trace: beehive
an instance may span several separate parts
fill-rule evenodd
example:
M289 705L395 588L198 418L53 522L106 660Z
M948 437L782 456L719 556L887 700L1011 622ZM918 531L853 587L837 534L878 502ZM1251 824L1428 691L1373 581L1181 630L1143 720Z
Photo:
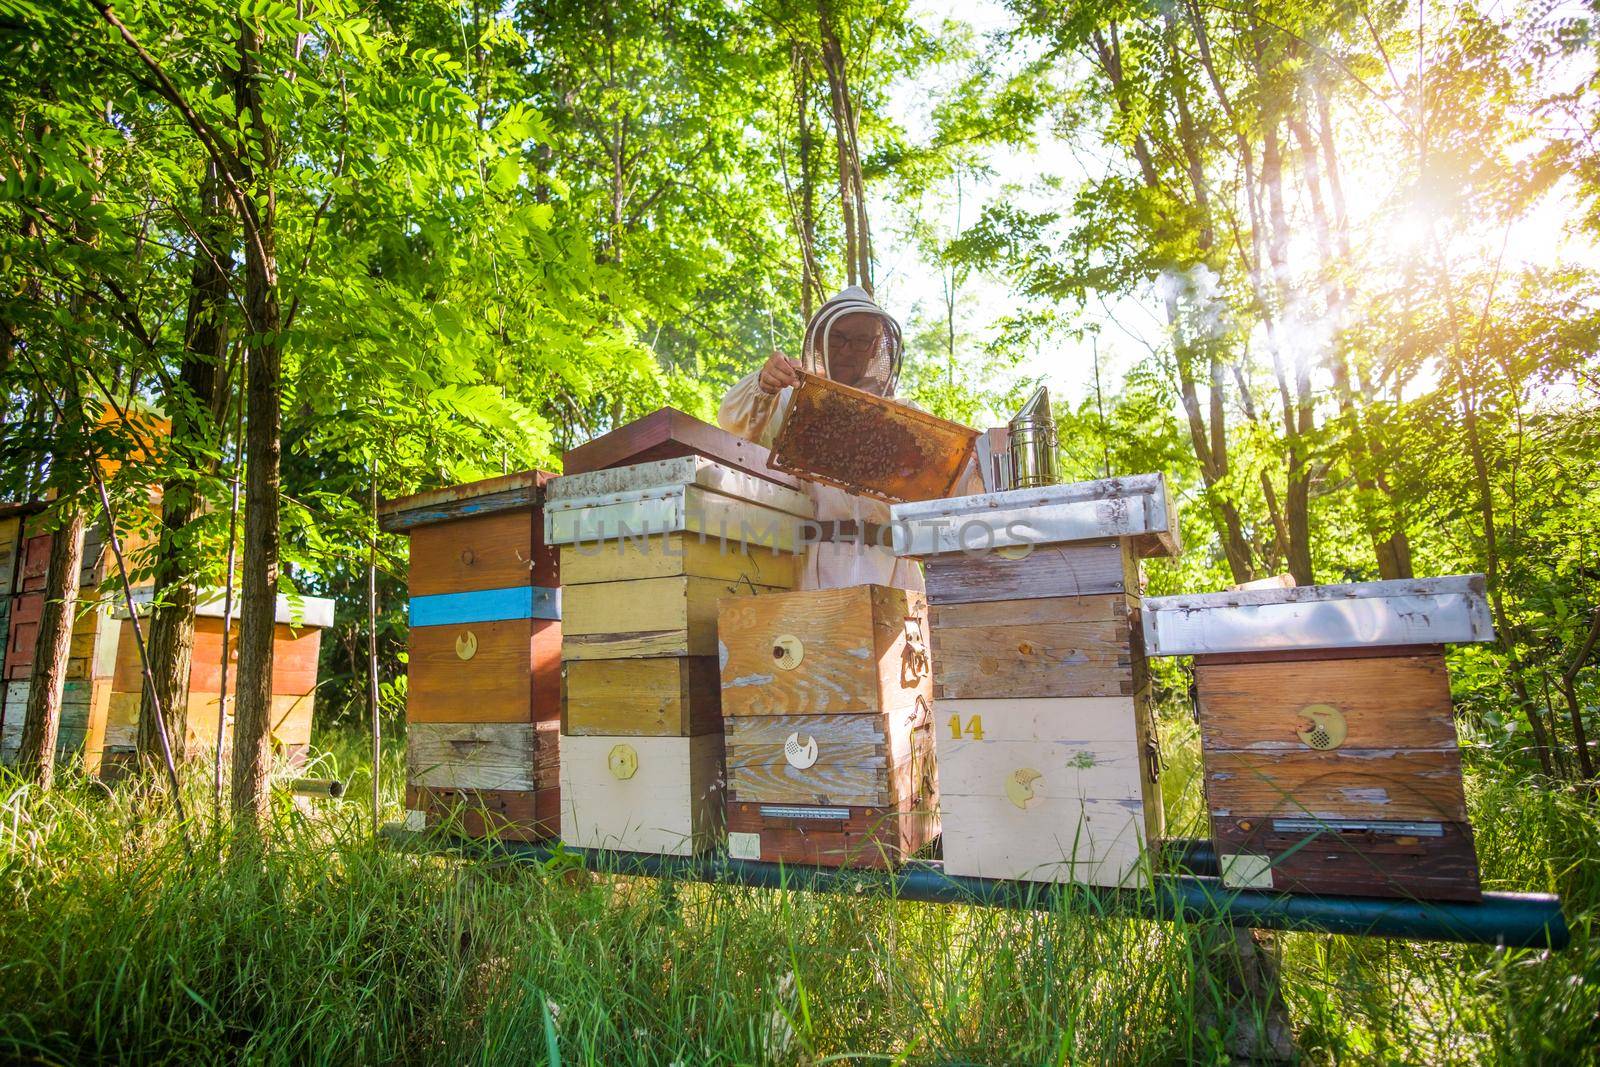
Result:
M303 763L311 738L322 631L333 624L334 602L327 598L278 596L275 608L272 702L268 733L276 750L289 766ZM91 733L86 749L86 764L91 772L112 778L132 765L135 758L144 682L137 641L124 606L113 608L119 634L115 642L107 712L97 733ZM223 592L206 589L197 603L186 709L186 737L182 740L168 737L176 758L201 758L214 751L223 677L222 652ZM236 600L228 645L227 686L229 697L225 742L230 745L238 682L236 675L240 634ZM145 640L149 640L148 606L152 593L146 587L133 592L134 609L141 611Z
M0 739L8 739L14 735L20 740L20 729L24 711L25 702L14 707L7 698L10 686L4 675L4 664L9 652L14 598L19 587L22 565L24 507L17 505L0 506Z
M1193 655L1207 803L1225 885L1315 893L1459 900L1479 899L1478 867L1466 807L1443 645L1494 639L1482 575L1252 590L1148 600L1144 622L1147 643L1154 655Z
M567 475L549 483L545 513L547 541L560 547L564 577L562 838L573 846L686 854L712 846L722 832L722 720L716 658L717 604L723 597L759 597L793 588L801 523L813 513L809 499L799 490L695 454Z
M1164 481L1157 474L1061 486L1046 486L894 507L896 553L923 558L930 604L944 867L949 874L1110 885L1137 884L1145 874L1144 848L1162 829L1156 734L1148 700L1140 621L1140 557L1176 553L1176 527Z
M66 674L61 703L57 751L57 760L86 760L89 771L95 770L95 746L87 743L103 729L108 710L119 629L111 617L108 591L100 590L107 571L104 531L92 525L86 528ZM4 660L3 722L0 726L0 762L14 763L20 746L27 701L32 682L54 533L46 527L38 505L14 506L17 539L13 542Z
M922 594L883 586L863 586L723 600L719 616L719 649L728 771L730 854L737 858L859 866L889 866L920 850L937 835L938 778L933 758L933 726L926 601Z
M407 532L410 541L407 724L407 804L411 826L443 827L468 836L494 835L533 842L555 836L559 809L559 751L561 599L558 555L544 543L540 507L549 473L528 471L394 499L380 506L380 527L389 532Z
M57 759L78 761L90 774L98 771L100 750L109 712L113 675L121 630L112 616L112 608L121 598L120 582L105 579L116 578L104 528L91 521L85 526L76 603L60 710ZM42 615L54 533L46 524L46 502L32 501L0 506L0 614L0 648L4 649L0 686L0 762L13 763L19 750ZM136 401L130 406L103 405L98 419L102 428L117 424L120 432L132 434L126 460L139 464L153 454L170 431L170 421ZM125 559L132 560L147 543L137 534L123 530L120 544ZM110 479L121 466L121 459L99 458L100 473ZM149 502L156 512L160 507L160 490L150 491Z

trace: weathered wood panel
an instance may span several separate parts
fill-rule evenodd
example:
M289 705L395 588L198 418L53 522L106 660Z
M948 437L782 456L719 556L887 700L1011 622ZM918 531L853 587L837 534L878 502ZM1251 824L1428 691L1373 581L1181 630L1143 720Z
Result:
M1295 659L1280 651L1196 658L1197 701L1205 756L1205 791L1215 840L1233 850L1222 857L1228 884L1296 888L1306 891L1474 900L1479 893L1447 677L1441 648L1405 648L1409 656L1308 650Z
M784 592L779 588L690 576L578 585L564 590L563 660L608 659L717 654L717 601L729 597L752 597Z
M116 749L133 750L137 740L137 727L141 709L141 693L117 691L113 682L113 690L108 700L107 721L104 733L103 749Z
M445 833L471 838L492 838L529 842L549 840L560 835L560 791L554 787L534 791L435 789L408 784L406 788L407 810L421 813L424 827L437 829Z
M283 746L298 745L309 745L315 713L315 694L299 696L291 694L273 694L272 699L270 734L274 741ZM230 697L230 715L234 706Z
M1136 647L1137 622L1123 596L1038 599L941 607L933 631L936 698L1132 696L1145 682L1144 662ZM1008 615L1015 621L1003 624L994 621Z
M563 471L569 475L688 455L699 455L793 489L802 488L797 478L768 468L769 450L672 408L663 408L651 414L614 430L566 452L563 457Z
M1112 540L1065 545L1042 545L1015 559L1000 550L979 555L960 553L931 557L924 561L928 597L931 604L946 604L1119 594L1137 596L1140 592L1139 564L1130 545Z
M1445 649L1442 645L1376 645L1368 647L1346 648L1275 650L1256 652L1211 653L1193 656L1192 661L1196 667L1220 665L1318 661L1323 660L1347 660L1369 658L1400 658L1414 656L1443 656Z
M728 809L728 847L730 858L803 865L883 869L896 866L922 850L938 835L939 817L931 807L910 811L863 807L822 808L730 802Z
M556 476L548 472L528 470L473 482L436 488L381 502L378 509L379 525L386 532L407 532L414 527L509 511L528 511L536 509L542 499L545 485Z
M295 629L285 624L274 624L273 693L284 695L303 695L314 691L317 680L321 630L311 628ZM220 692L222 672L221 661L222 635L220 618L197 616L191 662L190 685L191 690L213 693ZM123 621L114 674L115 688L119 691L136 691L142 688L142 673L130 622ZM228 691L233 694L237 688L236 676L240 631L236 620L230 630Z
M1205 747L1210 751L1294 752L1307 750L1298 733L1313 725L1302 712L1319 704L1334 707L1342 716L1349 732L1338 751L1346 753L1362 749L1458 749L1447 672L1442 655L1390 658L1362 658L1197 666L1198 707Z
M952 875L1048 882L1071 882L1110 886L1138 886L1147 883L1147 865L1142 853L1144 816L1138 803L1063 798L1020 809L1003 796L953 796L945 799L940 808L945 871Z
M20 563L21 535L21 518L16 516L0 516L0 601L8 600L14 588L13 584Z
M95 759L104 766L105 755L133 751L137 743L138 725L142 709L142 693L111 691L107 682L96 682L96 694L102 686L107 686L104 728L94 749ZM281 749L309 746L315 710L315 695L278 694L273 696L269 718L269 737ZM186 704L186 758L206 758L214 751L220 695L191 689ZM230 689L227 727L230 746L236 696ZM175 738L169 738L175 753L180 751Z
M1142 801L1142 778L1147 772L1147 754L1137 743L1064 740L1009 741L991 740L954 740L942 735L937 742L943 796L1003 796L1026 805L1077 798L1095 800Z
M1142 742L1139 724L1140 707L1135 697L1118 696L1062 699L1054 698L1016 699L1012 698L943 700L934 707L941 750L946 739L979 738L983 740L1028 742L1072 739L1087 743Z
M798 592L747 601L723 601L718 624L725 717L809 714L862 714L909 709L931 698L931 677L927 655L926 603L921 594L879 586L858 586L849 588Z
M74 680L65 683L61 708L61 718L56 750L63 767L78 768L84 744L92 694L90 681ZM14 765L19 750L25 717L25 709L30 685L29 681L16 681L7 684L5 704L7 714L0 726L0 763Z
M25 680L31 676L34 655L44 603L44 596L42 592L13 596L9 631L4 660L4 678L9 681Z
M21 571L18 589L23 592L42 593L46 586L49 560L53 535L47 533L25 533L21 559Z
M1484 575L1460 575L1435 578L1238 590L1217 593L1150 598L1144 620L1151 655L1192 655L1301 649L1368 648L1377 645L1440 645L1494 640L1494 634Z
M10 766L15 764L20 745L25 718L25 710L29 684L26 680L5 683L6 694L5 699L6 715L0 725L0 763Z
M546 540L557 545L635 540L672 533L686 533L784 552L798 552L804 548L805 518L795 512L769 507L690 485L616 495L605 501L545 510Z
M890 807L904 811L919 806L939 791L933 755L932 724L925 718L913 724L892 715L762 716L726 719L728 786L733 799L748 802L834 806Z
M1467 821L1458 751L1365 750L1353 752L1308 750L1282 753L1207 752L1205 759L1205 792L1213 820L1257 815L1297 816L1326 819L1408 820L1459 822Z
M563 734L604 736L611 735L686 736L722 730L718 667L714 657L672 657L659 659L573 661L567 665L562 724Z
M1408 899L1479 901L1479 871L1471 827L1465 823L1444 823L1429 827L1279 829L1269 820L1220 820L1213 829L1225 884L1237 888L1268 888L1283 892L1391 897Z
M1149 709L1134 697L964 700L939 703L937 742L947 870L952 873L1111 885L1126 884L1139 868L1139 845L1160 835L1163 821L1151 750L1153 735Z
M722 836L723 818L722 762L723 737L713 733L686 738L638 737L563 737L561 763L561 838L566 844L576 847L686 855L713 847ZM624 778L613 772L613 764L625 771L629 763L633 769Z
M111 693L111 678L92 678L90 685L91 693L83 745L83 767L86 774L99 774L106 730L108 722ZM114 630L116 625L108 620L106 629Z
M534 790L558 785L558 723L411 723L407 730L408 781L416 785L441 789Z
M615 541L561 547L561 571L565 586L636 579L693 576L779 588L792 588L797 580L799 555L762 548L747 548L734 541L677 533L619 542Z
M409 594L415 596L455 593L522 585L555 586L560 584L556 551L543 545L543 521L537 509L525 509L457 519L413 528L410 532Z
M113 674L113 691L118 694L137 694L143 686L141 666L132 621L123 619L116 622L119 632L119 638ZM237 654L230 649L230 663L236 662Z
M703 457L689 456L639 463L590 472L567 474L549 484L545 508L548 512L586 508L622 501L668 496L684 499L683 488L694 487L732 500L755 504L800 516L814 515L814 504L802 486L788 487Z
M541 620L518 620L459 627L412 627L408 633L409 669L407 716L409 722L540 722L560 719L560 662L562 639L561 623Z
M924 557L970 550L985 542L983 534L992 530L994 547L1063 544L1115 538L1131 539L1141 556L1176 555L1180 549L1175 501L1161 474L1145 474L1067 484L1042 486L897 505L893 508L895 552L903 556Z

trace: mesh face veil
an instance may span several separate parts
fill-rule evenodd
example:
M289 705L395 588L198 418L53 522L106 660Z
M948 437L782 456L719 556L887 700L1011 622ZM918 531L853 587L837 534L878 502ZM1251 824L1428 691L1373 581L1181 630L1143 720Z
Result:
M903 347L900 327L897 321L881 309L861 287L850 286L824 303L807 325L802 352L802 364L805 369L883 397L893 397L901 366Z

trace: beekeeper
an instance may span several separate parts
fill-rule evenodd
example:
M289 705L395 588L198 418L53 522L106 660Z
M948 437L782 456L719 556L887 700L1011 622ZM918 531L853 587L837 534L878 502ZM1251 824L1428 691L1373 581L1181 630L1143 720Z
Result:
M719 408L718 422L724 429L769 448L775 440L798 377L797 367L885 398L893 398L902 360L901 330L896 320L881 309L861 287L850 286L822 305L807 323L799 362L775 349L761 367L733 385ZM869 583L919 591L925 588L920 570L913 561L896 558L888 547L889 504L814 482L806 482L821 529L817 542L808 547L799 584L800 589L837 588Z

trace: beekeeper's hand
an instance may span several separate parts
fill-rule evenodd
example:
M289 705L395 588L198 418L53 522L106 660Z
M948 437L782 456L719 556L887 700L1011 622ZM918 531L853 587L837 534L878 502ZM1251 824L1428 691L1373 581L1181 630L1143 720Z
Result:
M801 364L775 349L759 372L757 383L762 392L769 395L777 394L781 389L798 384L799 380L797 372Z

